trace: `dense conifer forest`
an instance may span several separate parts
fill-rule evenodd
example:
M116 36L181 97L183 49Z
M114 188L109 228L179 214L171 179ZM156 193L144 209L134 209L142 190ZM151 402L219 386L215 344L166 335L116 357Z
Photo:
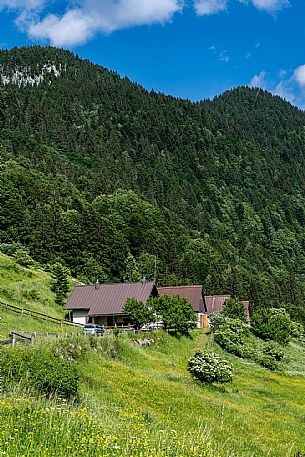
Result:
M242 87L228 91L213 100L194 103L146 90L113 72L83 60L69 52L49 47L30 47L0 52L0 247L2 251L23 246L38 263L45 264L60 262L75 276L85 281L120 281L154 277L156 257L158 284L204 283L206 293L230 293L244 299L250 299L254 307L285 304L294 315L305 320L304 301L305 269L305 114L280 98L261 90Z

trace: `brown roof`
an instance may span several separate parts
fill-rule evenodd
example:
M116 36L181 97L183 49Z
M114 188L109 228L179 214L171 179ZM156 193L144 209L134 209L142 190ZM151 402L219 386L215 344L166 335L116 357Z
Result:
M203 287L202 285L195 285L191 286L184 286L162 287L158 287L158 291L159 295L167 295L174 296L178 295L183 298L185 298L191 302L193 306L195 312L204 312L204 308L203 293L202 291Z
M213 296L204 296L205 304L206 304L207 314L210 315L216 312L221 312L224 308L224 304L226 300L230 298L230 295L215 295Z
M128 298L134 298L145 303L151 295L155 296L158 294L154 282L140 282L138 283L104 284L76 286L73 290L66 304L65 308L69 310L83 309L88 310L88 315L91 316L114 315L121 314L125 303Z
M225 301L229 299L231 295L218 295L214 296L204 296L205 304L206 304L207 314L210 315L216 312L221 312L224 308ZM248 301L241 301L241 303L243 303L245 307L245 315L247 320L250 320L250 302Z

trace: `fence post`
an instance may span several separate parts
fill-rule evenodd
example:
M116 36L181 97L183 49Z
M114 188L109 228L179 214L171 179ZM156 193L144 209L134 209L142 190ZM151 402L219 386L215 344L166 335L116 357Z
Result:
M16 338L14 334L12 336L12 348L14 348L16 343Z

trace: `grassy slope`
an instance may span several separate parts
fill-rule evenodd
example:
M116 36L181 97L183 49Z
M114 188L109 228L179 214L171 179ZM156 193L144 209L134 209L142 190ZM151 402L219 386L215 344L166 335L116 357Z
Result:
M213 450L221 455L258 456L281 456L292 455L298 451L305 451L304 439L305 433L305 403L304 399L305 385L305 348L292 343L290 350L297 359L285 365L288 372L298 370L298 376L274 373L224 353L216 347L233 365L235 370L234 381L229 387L203 386L196 384L189 376L186 370L187 360L195 348L205 346L206 335L199 335L194 341L185 339L179 341L171 339L159 348L155 347L149 349L124 347L117 355L122 361L107 360L95 353L83 368L85 379L83 390L100 408L115 412L118 408L151 417L152 423L157 422L159 428L176 430L179 436L189 432L197 436L199 428L207 430L206 434Z
M231 386L202 386L195 383L190 377L186 369L187 361L196 347L205 347L208 337L204 334L197 334L196 338L176 340L161 333L155 338L156 344L148 348L137 347L125 337L119 337L116 343L111 337L101 339L102 349L90 353L87 359L79 364L82 375L81 392L84 404L94 412L93 418L100 423L93 425L82 407L71 410L66 407L52 407L45 401L36 405L33 400L30 413L26 400L9 399L0 401L0 414L3 419L3 428L0 420L0 449L12 456L24 455L29 456L81 456L114 455L143 457L168 456L282 456L292 456L299 451L305 452L304 438L305 434L305 347L293 341L287 349L291 361L283 363L284 373L273 373L256 365L227 354L212 344L210 348L217 351L234 365L234 380ZM55 306L49 288L50 277L46 272L23 268L16 264L13 259L0 254L0 300L59 317L63 316L63 310ZM40 331L58 331L58 327L26 317L3 311L0 306L0 338L6 338L9 330ZM15 432L4 424L19 422L20 417L26 421L23 430L17 426ZM32 440L26 437L24 430L37 430ZM58 427L58 442L54 440L54 430ZM78 447L76 436L82 436L81 443ZM105 436L102 441L97 436Z
M54 297L50 290L50 275L41 270L25 268L17 264L13 258L0 254L0 301L19 307L22 307L62 319L66 312L60 307L54 304ZM22 316L6 310L0 306L0 339L6 339L10 330L29 332L56 332L60 331L60 326L41 321L27 316Z
M285 373L274 373L224 353L212 343L210 348L224 355L233 364L235 371L233 384L228 386L204 386L195 383L186 370L187 361L196 347L206 347L207 335L198 332L194 339L183 338L178 340L161 333L153 335L156 344L148 348L137 347L125 335L117 338L108 336L97 340L97 350L87 352L86 358L77 362L81 375L81 405L70 407L66 404L56 404L51 401L22 398L11 391L0 399L0 452L8 456L83 457L208 457L287 456L304 456L305 416L304 392L305 388L305 346L293 342L289 348L290 355L294 355L295 361L286 362ZM77 340L76 348L88 346L91 339L83 337ZM298 371L297 375L286 374Z

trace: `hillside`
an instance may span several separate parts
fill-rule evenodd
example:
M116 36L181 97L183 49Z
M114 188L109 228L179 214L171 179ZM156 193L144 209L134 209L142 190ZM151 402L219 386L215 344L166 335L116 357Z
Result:
M186 369L187 361L196 347L204 348L208 342L206 335L198 333L192 338L177 339L161 332L149 336L155 341L148 348L136 346L127 336L105 337L97 341L93 351L88 346L88 340L79 339L68 346L59 342L54 350L58 352L58 344L63 344L59 352L63 355L66 347L70 358L77 350L83 353L73 362L80 377L80 403L72 406L61 400L57 402L39 399L32 394L30 403L17 389L17 398L4 391L0 405L1 416L5 419L0 424L0 450L11 456L20 455L74 456L175 457L221 457L302 456L304 452L304 379L305 346L295 341L289 344L288 353L291 359L283 365L284 371L275 373L222 352L216 344L209 342L209 349L218 352L234 366L233 383L224 387L220 385L199 385L192 379ZM36 349L36 358L40 359L40 352ZM46 351L41 347L41 355ZM5 424L15 425L8 428Z
M24 308L56 318L60 319L64 319L66 311L54 303L54 296L50 289L51 275L36 267L28 268L23 267L16 262L14 258L4 255L0 253L0 302L6 303L20 308ZM28 333L43 333L47 332L54 333L60 333L62 330L70 332L76 330L71 327L62 329L60 325L55 324L26 315L22 315L11 311L0 305L0 340L7 340L11 330Z
M304 186L305 114L286 102L263 91L247 88L240 88L225 93L214 100L196 103L150 92L102 67L83 60L69 52L53 48L30 47L0 52L0 243L20 242L29 249L31 255L42 264L58 260L67 265L74 275L86 281L116 281L153 277L155 256L157 260L157 277L159 284L203 283L207 293L230 293L251 301L254 307L290 303L303 309L304 303L305 191ZM297 307L295 313L303 319Z

